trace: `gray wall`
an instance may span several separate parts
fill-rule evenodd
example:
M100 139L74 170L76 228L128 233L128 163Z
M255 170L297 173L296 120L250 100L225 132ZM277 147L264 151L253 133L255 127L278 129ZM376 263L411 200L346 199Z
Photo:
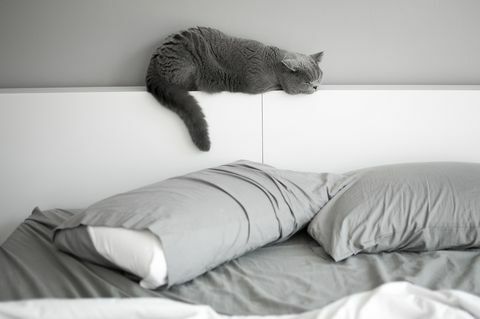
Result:
M170 1L152 0L0 0L0 87L121 86L143 85L143 75L151 52L161 39L170 33L189 26L204 25L215 27L233 35L252 38L290 50L307 53L325 49L324 84L480 84L480 0L302 0L290 1L268 0L174 0Z

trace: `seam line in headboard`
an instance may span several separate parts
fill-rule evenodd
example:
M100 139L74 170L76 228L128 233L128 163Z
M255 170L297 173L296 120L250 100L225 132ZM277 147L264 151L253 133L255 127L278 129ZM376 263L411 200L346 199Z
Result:
M264 94L261 94L261 161L263 165L264 163Z

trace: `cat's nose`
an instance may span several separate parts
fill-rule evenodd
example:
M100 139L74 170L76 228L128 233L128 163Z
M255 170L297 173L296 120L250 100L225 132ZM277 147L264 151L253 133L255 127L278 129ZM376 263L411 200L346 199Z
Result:
M317 90L318 86L316 84L315 86L314 84L313 89Z

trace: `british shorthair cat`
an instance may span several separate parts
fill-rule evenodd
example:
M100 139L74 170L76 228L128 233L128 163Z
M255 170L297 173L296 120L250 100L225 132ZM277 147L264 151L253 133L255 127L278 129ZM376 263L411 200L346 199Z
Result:
M166 38L152 55L146 76L146 85L148 92L154 95L159 102L179 115L186 125L194 143L201 151L208 151L210 147L207 122L201 108L195 99L188 91L195 90L210 92L228 91L255 94L273 90L281 89L290 94L309 94L314 92L318 89L322 75L319 65L324 52L308 55L285 51L276 47L265 45L257 41L229 36L216 29L204 27L196 27L173 34Z

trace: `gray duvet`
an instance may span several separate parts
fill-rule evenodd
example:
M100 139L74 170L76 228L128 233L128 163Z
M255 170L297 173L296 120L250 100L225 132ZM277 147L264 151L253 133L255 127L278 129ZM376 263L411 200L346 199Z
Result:
M32 298L150 297L154 296L194 303L208 304L218 312L228 314L279 314L300 312L318 308L347 295L371 289L385 282L403 280L433 289L458 289L480 295L480 249L415 253L398 253L360 254L341 262L334 263L318 244L310 238L306 232L301 231L285 242L261 248L220 266L192 281L163 290L151 291L140 287L135 279L122 272L82 261L59 251L51 243L51 231L57 226L80 210L53 210L43 212L37 209L10 237L0 248L0 300L14 300Z

